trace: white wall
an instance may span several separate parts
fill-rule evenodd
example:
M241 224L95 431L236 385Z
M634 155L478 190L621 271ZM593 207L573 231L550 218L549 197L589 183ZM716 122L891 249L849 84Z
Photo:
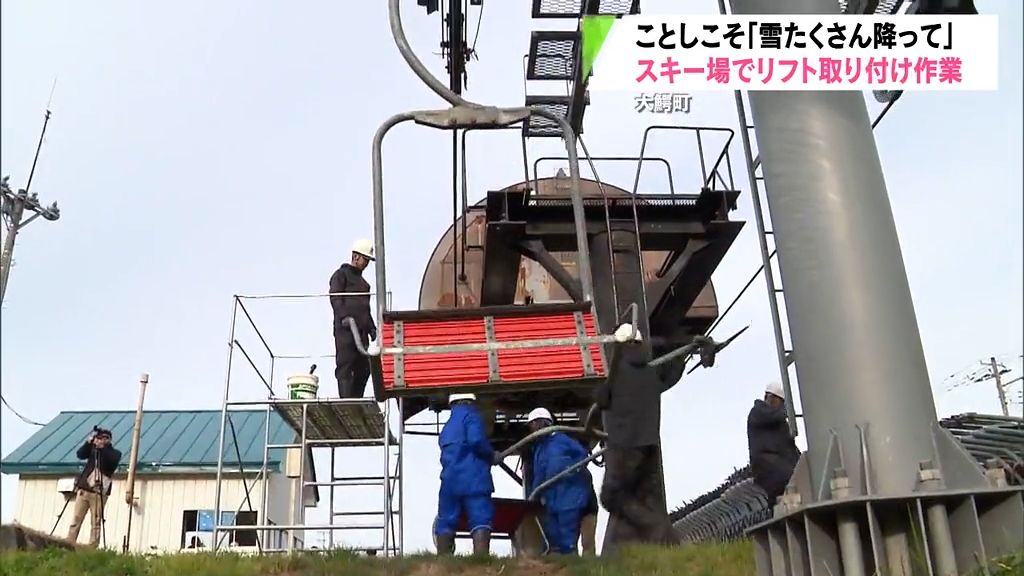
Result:
M183 510L214 509L216 486L215 474L191 475L140 475L136 477L135 495L139 503L132 518L130 550L137 552L162 551L177 551L180 546ZM18 496L14 521L49 534L66 500L57 490L58 476L20 476L18 484ZM128 522L128 507L125 501L125 479L117 476L105 509L107 547L120 550ZM289 510L296 482L273 472L269 481L268 519L275 524L300 523L300 516L289 517ZM249 510L244 504L245 492L240 475L226 476L222 482L221 507L222 511ZM255 475L247 478L253 509L259 511L262 500L262 482L254 482ZM53 534L66 535L74 505L72 500ZM89 535L89 519L80 531L79 543L87 543ZM296 537L302 540L302 534L296 533Z

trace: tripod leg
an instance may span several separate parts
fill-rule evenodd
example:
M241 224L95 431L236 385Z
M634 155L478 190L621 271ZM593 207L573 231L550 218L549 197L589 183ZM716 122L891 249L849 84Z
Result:
M53 535L61 520L63 515L65 512L71 501L71 498L66 498L65 503L61 511L58 515L57 519L51 530L49 534L51 536Z
M99 499L99 515L101 527L102 539L103 548L106 548L105 516L105 508L106 498L105 491L101 488Z

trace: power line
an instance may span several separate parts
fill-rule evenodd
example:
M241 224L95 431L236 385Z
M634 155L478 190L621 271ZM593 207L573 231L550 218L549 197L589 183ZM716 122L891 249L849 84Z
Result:
M1007 382L1002 382L1002 376L1013 371L997 360L998 356L992 356L985 360L976 361L974 371L967 372L967 368L951 375L945 381L954 381L945 389L948 391L992 380L994 382L999 399L1001 410L1004 416L1009 416L1009 405L1015 403L1013 399L1008 398L1006 392L1009 386L1021 380L1020 376ZM1019 355L1004 354L999 357L1015 356L1019 358Z
M26 417L13 408L0 393L0 401L15 415L24 422L28 424L41 427L45 426L45 424L32 420Z

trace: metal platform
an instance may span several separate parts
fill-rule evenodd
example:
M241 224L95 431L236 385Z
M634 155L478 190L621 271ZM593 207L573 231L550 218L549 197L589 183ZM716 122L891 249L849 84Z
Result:
M256 531L258 553L286 552L309 547L308 537L312 531L328 532L332 548L340 544L347 548L378 552L387 557L403 554L403 470L402 459L404 422L398 417L398 432L393 434L389 424L392 414L402 414L402 402L379 404L371 398L352 399L330 398L288 399L277 395L286 390L274 386L276 361L316 360L334 357L320 354L277 354L259 328L245 302L293 303L311 299L327 299L328 294L278 294L234 297L221 426L214 510L214 518L221 518L225 474L230 472L224 465L225 448L235 434L234 427L227 424L233 408L246 407L265 412L265 434L263 466L251 481L253 488L261 489L262 498L255 506L258 516L256 524L241 527L216 523L213 528L213 552L225 545L227 533L243 529ZM295 500L283 507L287 517L269 515L273 507L270 501L268 455L270 450L283 450L289 453L289 473L283 480L291 485L290 493ZM234 364L243 359L265 388L258 399L235 400L232 395ZM256 350L264 349L269 360L269 370L264 372L239 340L238 325L246 322L255 334ZM284 443L269 443L272 412L276 412L294 432L294 440ZM322 491L327 493L327 524L307 523L307 509L323 504ZM351 459L365 457L376 464L370 475L352 476ZM339 532L369 533L374 540L365 544L335 539ZM318 480L316 463L328 458L330 466L330 477ZM335 493L353 487L361 489L359 498ZM363 454L356 455L338 450L363 449ZM367 497L367 487L377 491L377 495ZM380 502L374 509L366 509L371 502ZM382 457L373 456L367 452L375 452Z
M273 402L273 407L298 434L302 435L303 410L306 410L306 422L305 435L308 445L315 447L326 446L379 446L384 444L385 432L383 412L377 402L371 400L318 399L313 401L291 400ZM388 444L397 445L397 438L387 429Z
M580 34L576 31L532 31L526 76L527 80L570 80L574 78Z
M613 15L617 16L639 14L639 0L593 0L589 2L585 0L533 0L532 17L542 19L571 18L579 18L584 12L585 5L589 3L591 8L587 13L591 15Z

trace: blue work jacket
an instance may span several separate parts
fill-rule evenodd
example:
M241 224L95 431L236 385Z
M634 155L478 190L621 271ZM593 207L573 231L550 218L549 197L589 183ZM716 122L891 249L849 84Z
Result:
M453 496L468 496L489 494L493 493L493 481L491 475L491 469L494 453L485 433L482 420L475 406L468 404L455 404L451 409L450 416L439 437L441 456L441 493Z
M587 457L589 453L584 446L577 441L562 433L554 433L539 442L534 450L532 480L530 488L530 494L544 482ZM584 467L546 488L539 496L545 508L553 512L587 508L592 487L592 481L589 471Z

